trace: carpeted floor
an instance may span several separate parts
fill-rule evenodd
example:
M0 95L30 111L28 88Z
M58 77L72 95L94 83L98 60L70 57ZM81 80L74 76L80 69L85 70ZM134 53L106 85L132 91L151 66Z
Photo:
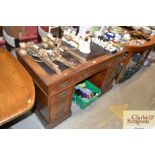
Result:
M99 98L88 107L84 110L79 109L73 102L72 107L72 109L73 115L59 125L54 128L56 129L62 129L67 128L65 129L72 128L70 129L77 128L75 129L80 128L80 129L85 128L104 128L108 129L121 128L123 127L122 121L123 117L122 118L123 110L155 110L155 64L152 64L152 65L148 67L144 67L130 79L121 84L114 85L113 89L111 90L107 93ZM36 114L30 113L28 116L19 121L15 124L11 126L11 128L16 129L42 129L44 128L40 122L35 115Z

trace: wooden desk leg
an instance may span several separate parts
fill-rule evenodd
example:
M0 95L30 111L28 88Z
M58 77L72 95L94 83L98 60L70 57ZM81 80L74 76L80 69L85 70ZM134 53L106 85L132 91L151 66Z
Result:
M121 79L124 72L128 63L132 56L132 52L129 52L127 57L123 65L123 67L120 72L116 80L116 83L119 83L120 79Z
M152 49L149 49L146 54L144 58L144 63L146 59L150 53Z

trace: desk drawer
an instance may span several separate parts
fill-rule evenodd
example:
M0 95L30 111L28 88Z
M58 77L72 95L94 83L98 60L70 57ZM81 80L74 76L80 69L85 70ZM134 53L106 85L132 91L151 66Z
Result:
M76 78L77 83L88 78L89 78L95 74L105 69L105 68L109 68L108 67L105 62L103 63L101 63L88 69L83 72L82 71L79 75L78 73L77 80Z
M72 86L73 84L74 86L75 80L71 78L70 79L66 79L66 80L55 83L53 83L53 84L48 87L50 87L49 90L49 96L63 90L67 88Z
M52 97L50 97L49 108L49 120L51 121L62 116L70 110L72 101L73 87L69 88L68 89L61 92L57 94Z

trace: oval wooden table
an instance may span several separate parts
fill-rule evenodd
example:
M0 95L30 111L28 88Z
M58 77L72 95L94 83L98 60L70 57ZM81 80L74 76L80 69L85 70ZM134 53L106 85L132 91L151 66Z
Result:
M14 119L30 110L33 106L34 105L35 93L34 84L31 77L28 73L15 57L14 57L7 51L1 48L0 49L0 126Z

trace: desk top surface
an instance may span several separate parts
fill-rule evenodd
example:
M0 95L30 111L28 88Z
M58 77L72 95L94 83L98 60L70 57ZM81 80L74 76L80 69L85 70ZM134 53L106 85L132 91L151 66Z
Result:
M91 53L89 54L84 54L82 53L77 49L73 51L87 60L87 62L83 64L79 63L73 68L70 68L62 64L63 63L55 62L55 63L60 66L60 67L62 71L60 75L55 73L53 70L43 63L38 63L33 60L31 56L28 55L23 57L20 53L18 48L17 50L16 48L17 53L24 62L27 66L28 65L32 72L33 72L39 77L42 82L43 80L45 84L48 85L51 83L53 83L57 80L64 78L68 78L71 75L76 74L79 72L89 68L104 61L106 61L113 58L123 54L125 51L130 50L128 51L133 51L137 50L137 52L142 50L143 48L144 50L147 49L150 45L150 47L155 45L155 38L154 36L150 36L151 40L147 42L144 43L146 44L139 46L125 46L124 50L123 51L119 51L115 54L110 54L110 53L105 51L105 49L93 43L90 44ZM64 55L64 58L69 59L67 60L71 61L74 59L75 64L76 62L75 58L71 57L68 55ZM68 45L66 46L70 47L70 45Z
M91 49L92 50L91 54L80 54L80 52L78 51L73 51L87 59L87 62L83 64L79 63L73 68L70 68L66 67L66 69L62 63L62 71L60 75L52 72L51 74L47 72L46 68L44 67L42 63L38 63L33 60L31 56L27 55L26 56L22 56L19 51L19 47L18 49L16 49L17 54L23 62L27 64L25 65L28 65L32 72L34 72L37 76L38 77L48 85L48 84L53 83L57 80L60 79L69 77L71 75L76 74L81 71L85 71L84 70L96 65L102 62L106 61L115 57L117 57L124 54L124 51L120 51L115 54L112 54L108 53L101 47L93 46L92 44Z
M19 63L17 59L13 57L10 53L5 50L1 48L0 49L0 125L4 124L21 115L31 109L34 103L35 94L34 85L32 79L28 73L23 66Z

